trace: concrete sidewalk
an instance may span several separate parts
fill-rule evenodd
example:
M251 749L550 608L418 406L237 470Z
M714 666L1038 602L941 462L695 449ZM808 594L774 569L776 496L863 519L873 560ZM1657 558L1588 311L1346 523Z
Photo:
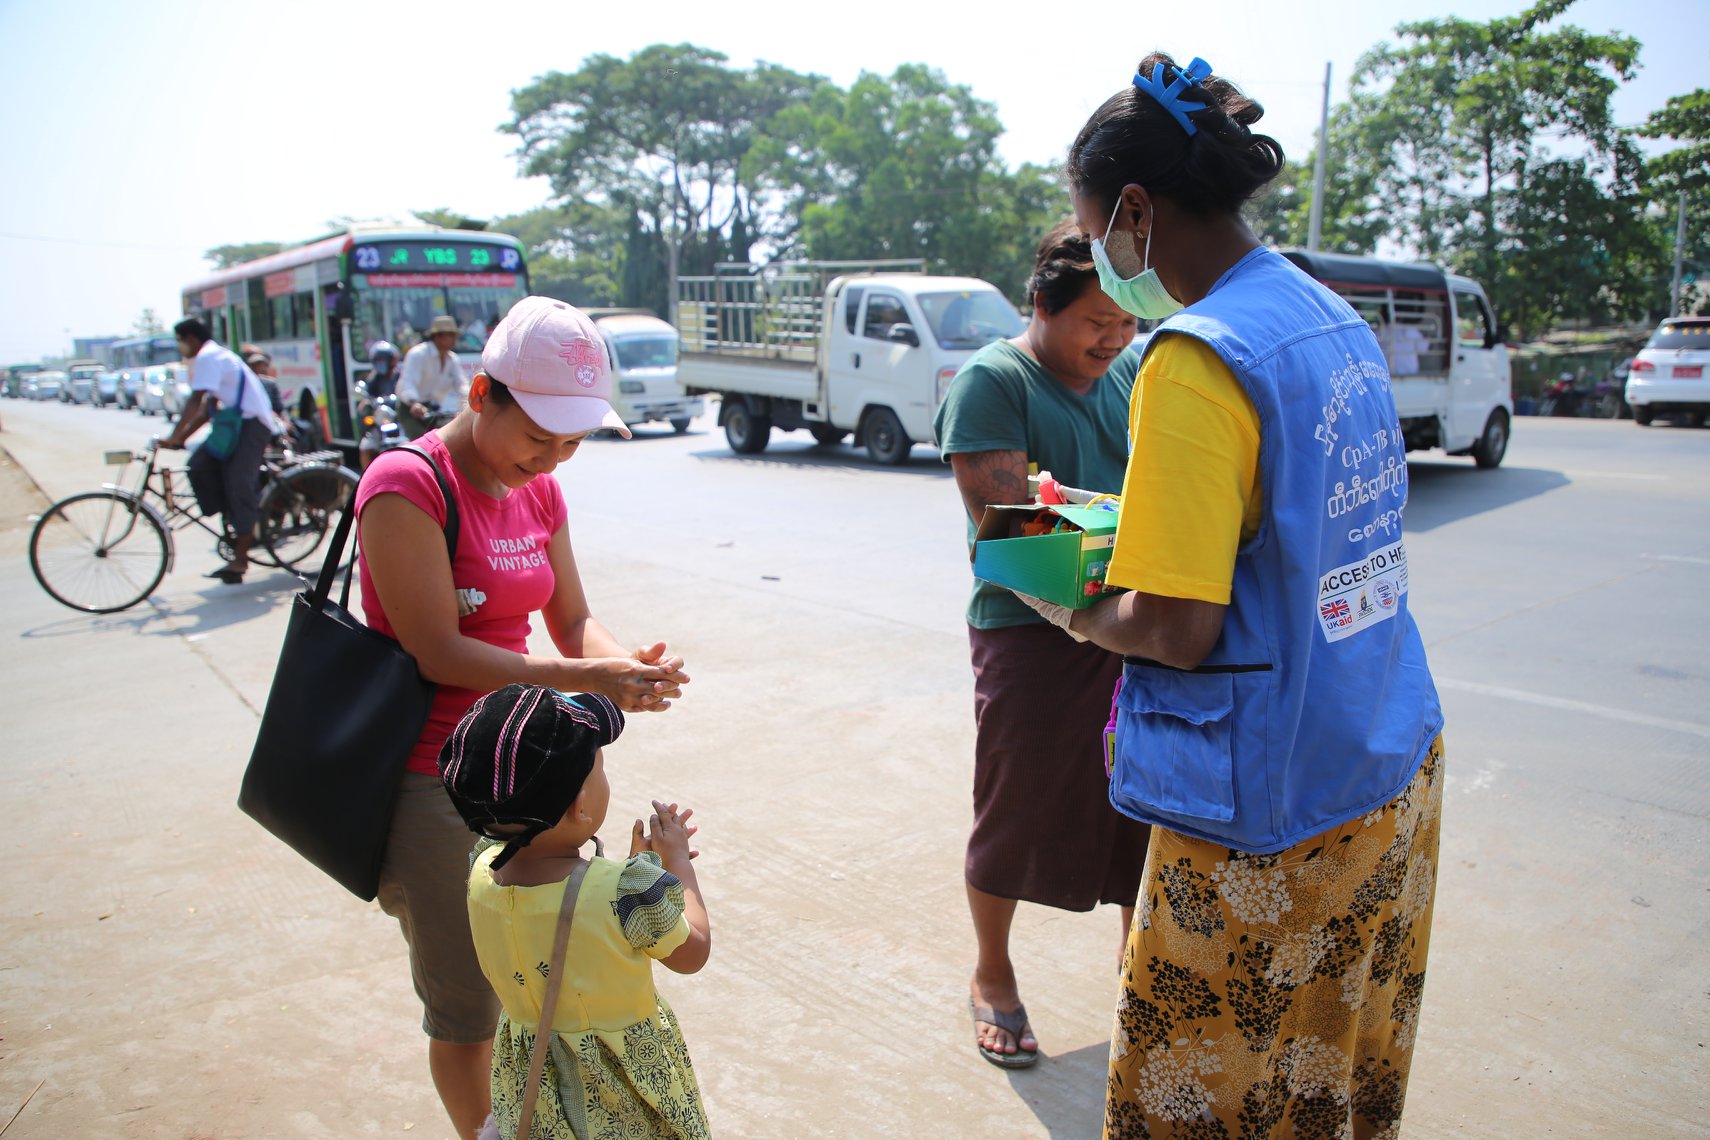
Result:
M32 581L23 555L28 511L10 479L0 540L0 589L13 603L0 618L8 799L15 806L5 912L0 1119L34 1092L8 1137L448 1135L429 1082L402 942L391 919L343 893L236 811L234 797L264 700L293 582L281 574L226 588L196 577L215 563L192 532L160 594L132 612L82 617L55 605ZM960 878L972 736L965 642L876 619L852 620L746 588L683 588L679 570L635 559L620 537L581 533L577 550L590 593L620 629L670 637L696 679L679 707L636 724L613 755L613 835L655 794L695 805L703 827L701 871L717 936L712 964L695 978L660 978L686 1029L715 1128L729 1136L1087 1136L1098 1131L1117 917L1036 911L1017 930L1038 1031L1051 1057L1034 1072L1010 1078L977 1058L969 1043L964 987L971 957Z

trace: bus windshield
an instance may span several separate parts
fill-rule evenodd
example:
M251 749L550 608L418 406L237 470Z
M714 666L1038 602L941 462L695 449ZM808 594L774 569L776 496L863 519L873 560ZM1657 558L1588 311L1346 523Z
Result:
M519 275L490 275L507 282L503 284L443 283L447 278L425 273L420 283L390 284L400 275L389 275L389 284L377 288L361 275L353 276L356 295L355 323L352 350L358 360L367 362L369 346L386 339L404 353L423 340L425 332L435 317L449 315L458 323L460 334L454 350L460 353L480 353L492 330L507 311L525 295L525 280Z

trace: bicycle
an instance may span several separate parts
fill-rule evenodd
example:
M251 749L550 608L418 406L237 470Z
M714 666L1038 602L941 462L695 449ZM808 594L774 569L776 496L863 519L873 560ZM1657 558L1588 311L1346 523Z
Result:
M113 613L129 608L151 595L175 562L175 533L195 525L216 538L220 555L230 561L235 549L230 531L209 522L189 492L187 467L162 467L153 439L144 453L113 449L103 453L106 464L139 470L135 481L103 484L102 490L78 493L53 504L36 522L29 540L30 565L35 579L51 597L70 608L91 613ZM252 561L291 570L311 556L336 526L339 513L353 506L358 474L343 466L341 452L329 450L297 455L287 452L266 455L262 464L262 488Z

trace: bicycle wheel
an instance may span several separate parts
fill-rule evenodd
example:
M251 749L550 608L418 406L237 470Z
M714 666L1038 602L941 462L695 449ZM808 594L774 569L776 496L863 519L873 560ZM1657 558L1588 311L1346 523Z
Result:
M146 598L161 582L169 563L169 538L157 519L131 497L107 490L76 495L56 503L40 517L31 533L29 553L31 570L42 588L63 605L85 612L108 613L123 610Z
M341 514L353 504L358 477L347 468L330 466L302 466L288 470L276 478L264 496L261 506L261 543L282 567L293 568L315 554L338 524ZM353 556L355 543L348 546L346 562Z

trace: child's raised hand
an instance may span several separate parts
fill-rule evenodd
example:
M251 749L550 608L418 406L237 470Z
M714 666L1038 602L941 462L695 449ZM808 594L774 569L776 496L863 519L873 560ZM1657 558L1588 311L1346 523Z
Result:
M694 809L680 808L676 803L667 804L656 800L652 804L655 810L649 817L651 834L645 829L642 821L637 818L632 827L631 858L643 851L652 851L658 854L663 862L668 863L674 859L694 859L700 852L690 848L689 841L698 831L698 827L689 823Z

